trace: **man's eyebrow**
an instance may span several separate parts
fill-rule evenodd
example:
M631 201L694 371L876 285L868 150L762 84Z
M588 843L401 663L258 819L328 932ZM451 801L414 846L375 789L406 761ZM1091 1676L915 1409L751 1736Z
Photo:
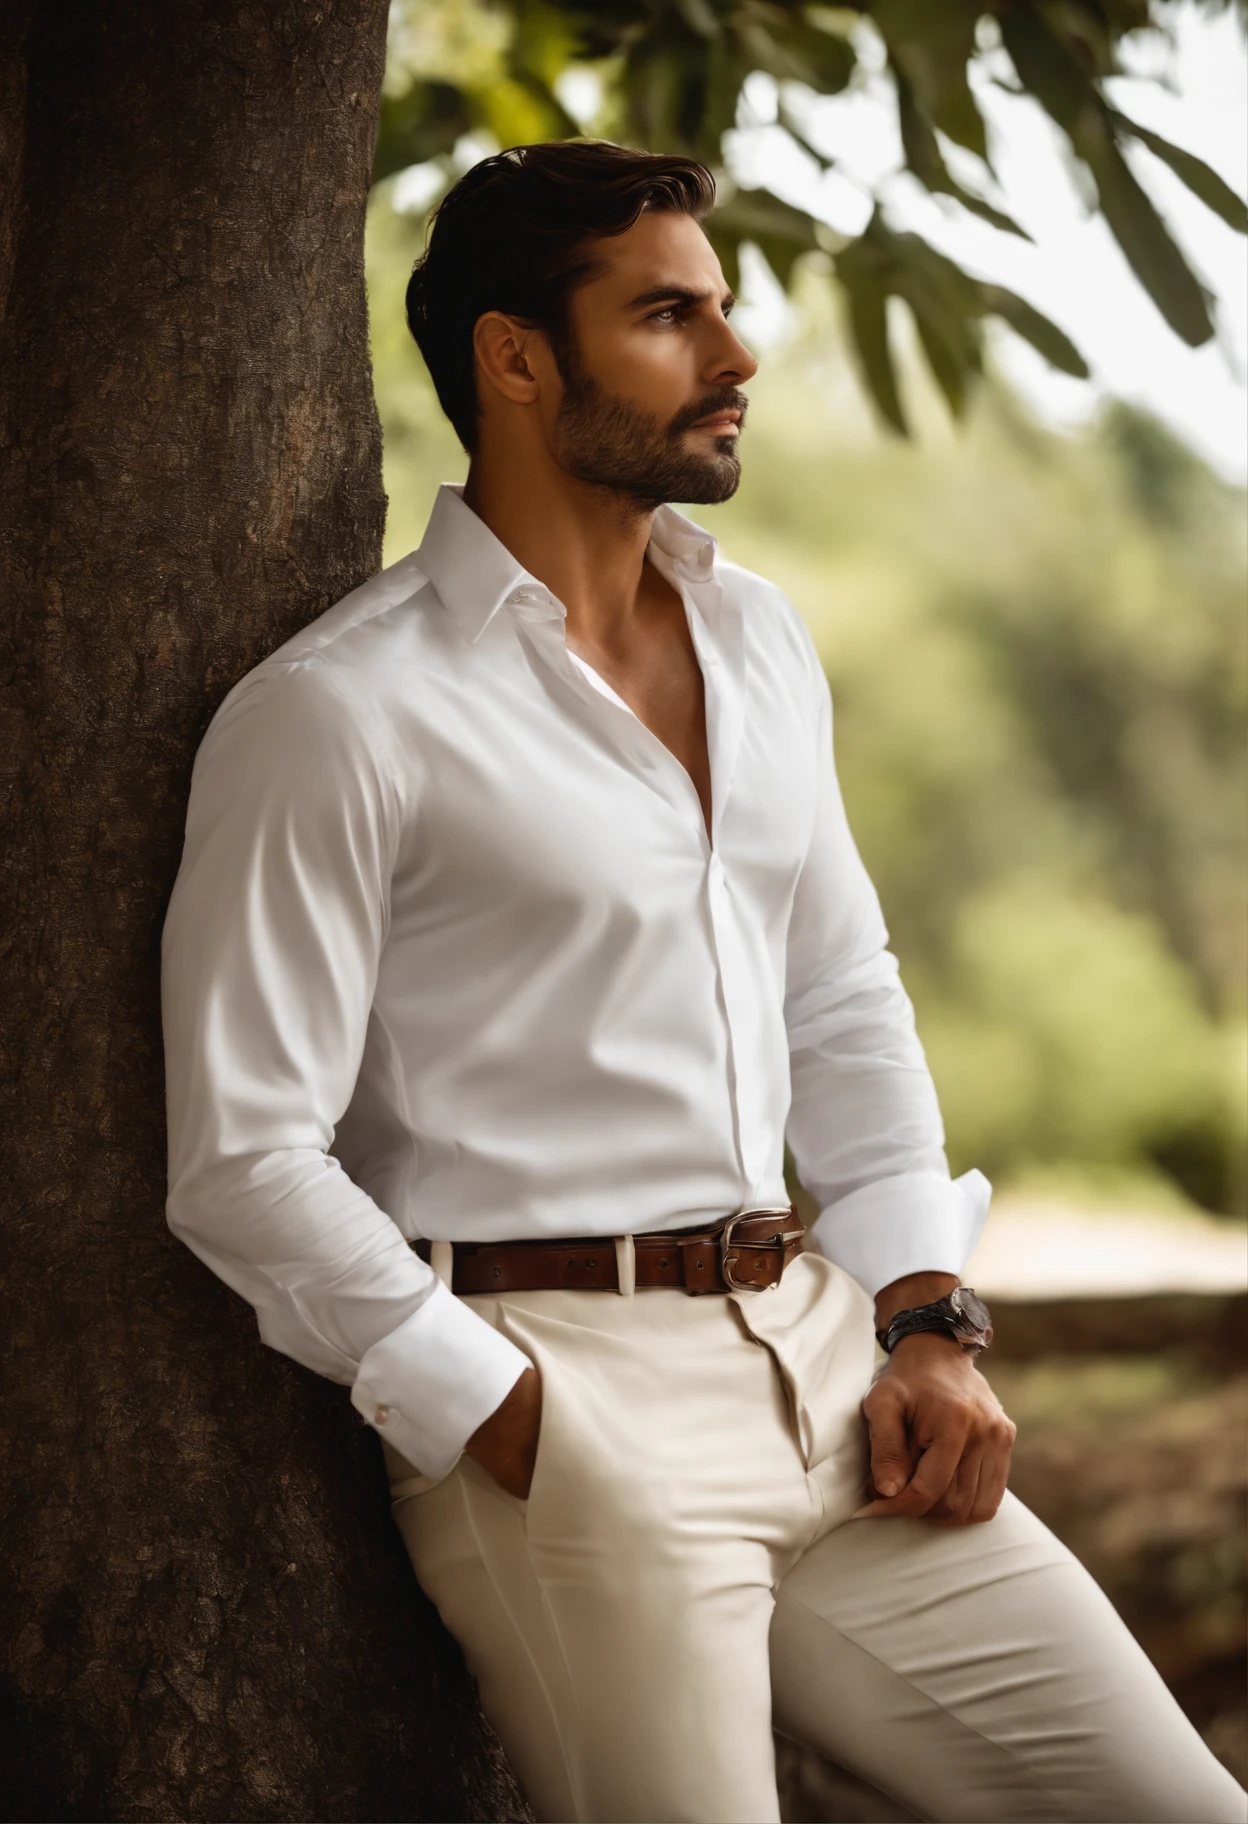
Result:
M697 291L678 284L661 284L637 295L629 301L629 308L638 308L660 303L677 303L689 306L695 306L709 301L715 295L709 290ZM737 301L735 294L728 290L720 300L721 306L725 311L731 308Z

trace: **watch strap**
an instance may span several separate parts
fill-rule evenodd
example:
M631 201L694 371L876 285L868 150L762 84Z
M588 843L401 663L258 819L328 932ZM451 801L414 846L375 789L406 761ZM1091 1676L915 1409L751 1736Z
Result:
M991 1325L985 1330L978 1329L956 1306L950 1294L941 1299L925 1305L908 1308L895 1314L887 1326L876 1331L877 1342L886 1353L891 1354L896 1345L907 1335L922 1333L945 1334L965 1348L978 1352L987 1347L992 1335Z

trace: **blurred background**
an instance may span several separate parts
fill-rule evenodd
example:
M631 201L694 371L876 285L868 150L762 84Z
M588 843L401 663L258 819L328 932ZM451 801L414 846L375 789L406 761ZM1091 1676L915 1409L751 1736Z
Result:
M738 496L723 508L693 510L731 558L780 582L805 616L833 684L839 771L857 840L879 890L943 1103L954 1172L979 1165L996 1184L993 1212L967 1279L994 1300L1000 1338L985 1367L1020 1426L1014 1486L1094 1570L1221 1759L1248 1778L1244 1697L1248 1039L1245 709L1248 692L1248 310L1242 225L1221 191L1152 146L1124 154L1209 306L1206 334L1109 204L1111 185L1027 60L977 8L929 6L926 21L970 18L965 85L986 128L982 158L930 82L938 168L906 111L905 83L925 67L900 9L618 5L594 9L596 38L572 8L408 0L397 6L367 249L375 375L385 439L388 562L418 544L437 485L466 471L403 322L402 293L437 197L474 160L502 145L578 131L699 152L715 165L734 230L720 249L742 295L741 326L759 356ZM1248 163L1248 70L1242 16L1229 7L1121 7L1095 94L1242 195ZM884 1816L803 1757L789 1757L790 1816ZM849 49L813 72L737 28L745 13L769 30L780 15ZM856 259L866 247L928 275L881 282L884 369ZM735 61L716 104L679 99L715 65L730 27ZM962 341L924 301L965 277Z

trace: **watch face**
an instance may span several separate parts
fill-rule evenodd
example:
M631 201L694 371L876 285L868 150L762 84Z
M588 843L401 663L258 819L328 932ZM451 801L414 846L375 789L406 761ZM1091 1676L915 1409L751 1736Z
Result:
M987 1307L970 1288L957 1288L951 1296L951 1301L967 1324L976 1331L991 1331L991 1317Z

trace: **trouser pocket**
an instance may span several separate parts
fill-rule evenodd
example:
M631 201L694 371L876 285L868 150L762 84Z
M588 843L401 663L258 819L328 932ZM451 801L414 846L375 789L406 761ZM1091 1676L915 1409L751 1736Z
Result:
M439 1485L446 1477L431 1477L424 1474L404 1458L385 1438L380 1438L389 1483L391 1506L396 1509L402 1502L428 1492Z

